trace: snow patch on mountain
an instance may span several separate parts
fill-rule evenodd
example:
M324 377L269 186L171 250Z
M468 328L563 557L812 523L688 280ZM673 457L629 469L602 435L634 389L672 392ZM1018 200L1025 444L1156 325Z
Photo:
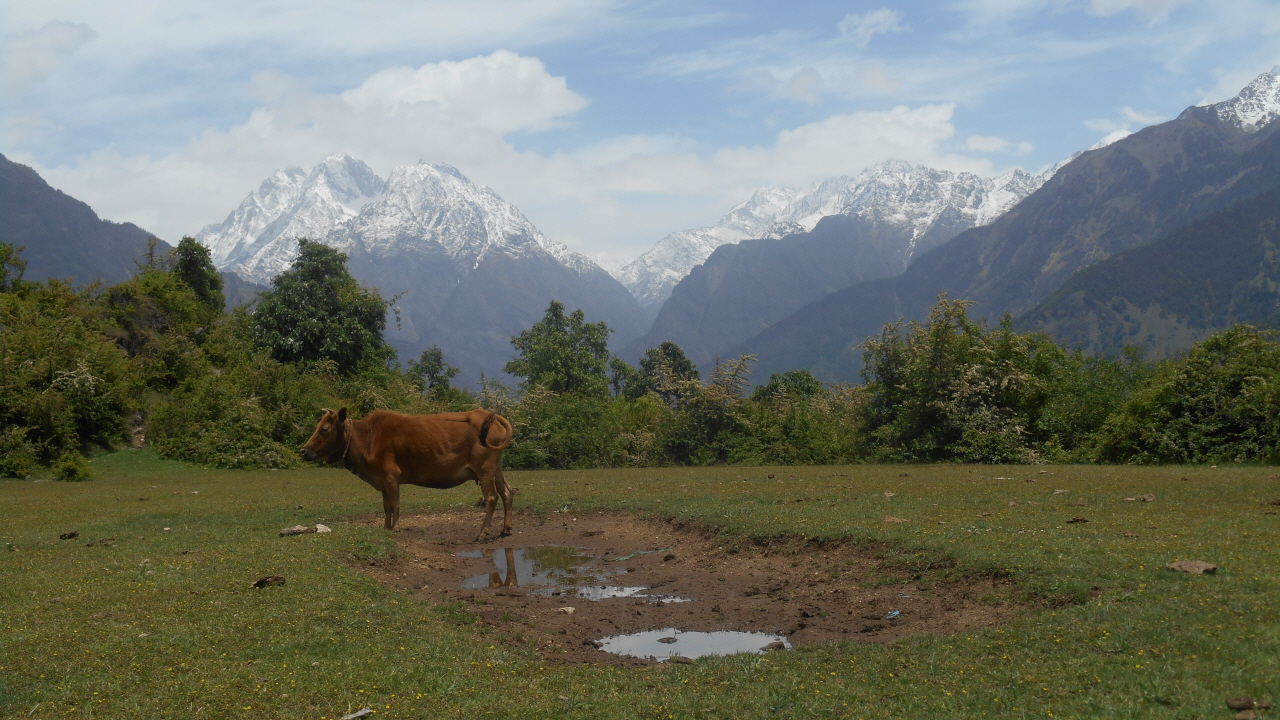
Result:
M1248 132L1257 131L1280 116L1280 66L1275 66L1270 71L1260 75L1247 85L1233 98L1210 106L1221 120Z
M917 242L942 219L968 227L988 225L1046 182L1066 161L1033 176L1016 168L993 178L916 166L900 160L888 160L868 168L857 175L830 179L806 190L771 187L761 188L712 226L672 233L615 275L646 309L656 309L693 268L703 263L718 246L743 240L775 238L812 230L824 216L856 215L873 221L911 229L907 259L914 254Z
M406 249L436 247L467 269L474 269L488 253L499 251L514 255L545 252L579 274L600 270L593 261L544 236L520 211L486 187L475 184L450 165L422 163L394 168L385 182L361 161L345 155L331 155L307 174L297 167L275 172L220 224L206 227L196 238L210 247L215 265L253 282L264 283L290 266L297 254L296 238L307 237L348 252L358 250L374 256L387 256Z

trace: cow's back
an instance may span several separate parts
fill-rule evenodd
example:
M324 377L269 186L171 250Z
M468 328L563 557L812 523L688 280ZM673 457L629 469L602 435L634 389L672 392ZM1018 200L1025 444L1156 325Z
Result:
M389 460L398 467L403 481L416 484L425 481L435 484L439 481L447 483L455 474L464 469L481 455L491 453L479 441L480 429L489 412L481 410L430 415L408 415L391 411L380 410L369 414L362 422L370 439L369 447L370 461L379 466L385 466Z

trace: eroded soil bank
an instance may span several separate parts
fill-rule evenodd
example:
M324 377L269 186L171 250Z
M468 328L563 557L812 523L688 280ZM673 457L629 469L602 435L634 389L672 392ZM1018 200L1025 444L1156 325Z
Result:
M1007 583L989 578L960 578L936 566L921 575L881 547L781 542L764 547L750 542L726 547L724 539L696 530L649 522L621 513L517 515L514 535L479 544L472 542L482 514L477 509L403 517L396 539L401 551L386 559L352 561L359 570L399 590L441 603L458 602L500 641L538 649L549 662L577 663L648 664L649 660L617 656L596 648L605 637L669 628L706 632L724 630L775 633L797 648L838 640L880 643L911 635L942 635L1001 624L1018 612ZM381 516L359 521L381 526Z

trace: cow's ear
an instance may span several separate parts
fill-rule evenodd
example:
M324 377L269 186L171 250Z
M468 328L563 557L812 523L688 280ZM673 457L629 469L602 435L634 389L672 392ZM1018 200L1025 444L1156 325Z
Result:
M338 412L338 422L344 422L347 418L347 407L342 407Z

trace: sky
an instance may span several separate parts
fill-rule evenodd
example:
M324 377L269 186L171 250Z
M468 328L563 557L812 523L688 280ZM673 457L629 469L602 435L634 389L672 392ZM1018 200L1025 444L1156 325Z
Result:
M923 2L712 2L701 0L308 0L127 0L5 0L0 12L0 151L113 221L131 221L171 242L222 220L276 168L311 166L335 151L364 159L384 178L393 166L423 161L449 163L519 207L547 235L614 268L672 231L710 224L761 184L802 187L889 159L990 176L1016 166L1034 172L1112 135L1171 119L1188 106L1223 100L1280 62L1280 0L931 0Z

